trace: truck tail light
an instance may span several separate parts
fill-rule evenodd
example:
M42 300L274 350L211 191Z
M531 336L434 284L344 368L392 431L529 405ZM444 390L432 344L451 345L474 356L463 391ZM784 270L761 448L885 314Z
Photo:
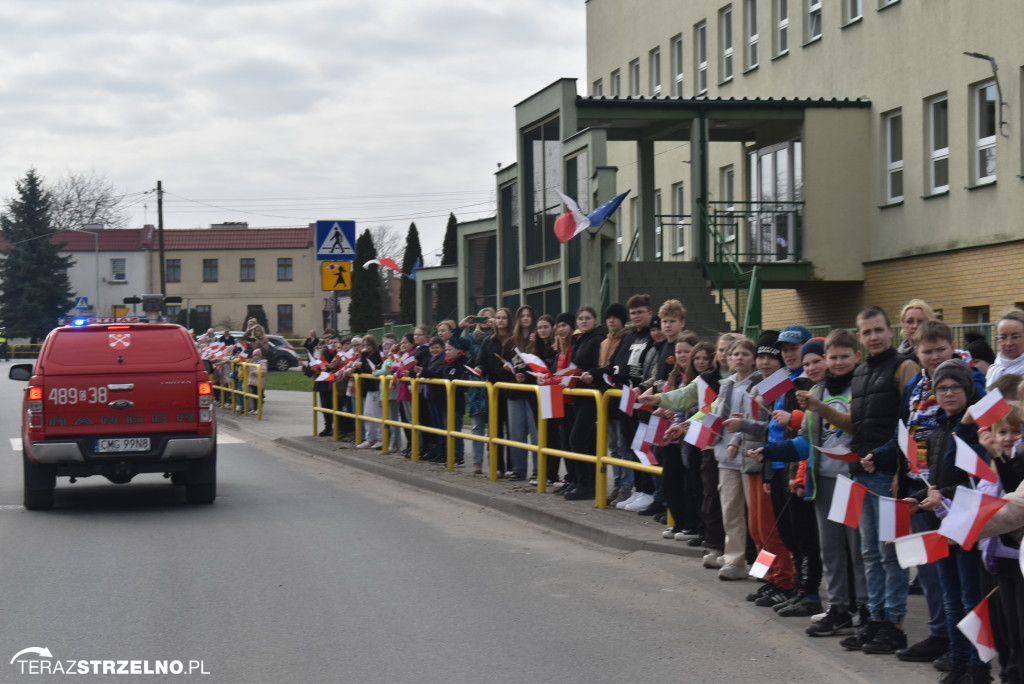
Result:
M27 412L28 425L30 429L37 429L43 427L43 387L30 386L28 389Z
M212 383L207 381L199 381L198 386L199 422L206 423L212 422L213 416L213 392Z

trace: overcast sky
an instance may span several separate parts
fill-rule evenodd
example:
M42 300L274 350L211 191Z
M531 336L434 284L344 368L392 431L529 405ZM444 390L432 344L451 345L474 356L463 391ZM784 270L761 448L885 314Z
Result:
M448 211L465 221L493 214L496 165L514 162L514 105L559 78L574 76L585 91L585 1L569 0L5 0L0 11L0 198L13 195L15 182L31 167L53 182L66 173L96 171L133 200L133 227L156 222L155 196L135 196L163 180L166 228L190 228L223 221L248 221L251 226L296 226L320 219L355 219L361 228L388 223L403 233L416 221L425 253L440 248Z

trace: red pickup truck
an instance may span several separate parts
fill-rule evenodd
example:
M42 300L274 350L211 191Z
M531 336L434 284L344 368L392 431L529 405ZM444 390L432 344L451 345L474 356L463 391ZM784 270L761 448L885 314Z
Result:
M114 483L127 483L138 473L164 473L175 484L184 484L188 502L211 503L216 497L216 427L212 386L190 334L178 324L116 323L58 327L50 332L41 347L37 364L13 364L8 377L29 382L24 395L22 431L25 509L49 509L53 504L57 476L75 479L99 474Z

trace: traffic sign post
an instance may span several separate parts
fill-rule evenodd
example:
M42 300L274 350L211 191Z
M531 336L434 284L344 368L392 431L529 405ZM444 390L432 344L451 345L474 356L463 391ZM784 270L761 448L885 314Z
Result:
M317 221L316 228L317 245L316 258L321 261L353 261L355 257L355 221L335 221L329 220L327 221Z
M321 269L322 291L347 291L351 290L353 261L332 261L330 262L321 262Z

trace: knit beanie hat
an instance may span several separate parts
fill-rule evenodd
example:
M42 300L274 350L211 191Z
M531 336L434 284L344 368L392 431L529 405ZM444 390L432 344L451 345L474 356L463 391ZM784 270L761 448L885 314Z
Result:
M605 319L611 316L613 316L620 319L624 326L629 323L629 312L623 304L616 302L609 305L605 312Z
M932 383L933 388L938 387L942 380L947 379L951 379L955 381L963 387L969 399L973 392L973 377L971 369L966 362L958 358L954 358L941 363L934 372Z
M779 336L779 332L774 330L767 330L762 332L758 340L755 356L768 355L774 357L781 363L783 363L782 353L778 342Z
M564 323L575 329L575 317L570 313L566 312L558 315L556 319L556 325Z
M801 360L809 353L815 354L824 358L825 353L824 342L825 342L824 338L816 337L818 338L812 338L804 344L801 350Z
M983 335L973 332L968 332L965 337L968 343L966 349L970 354L972 358L988 362L990 364L995 362L995 354Z
M651 319L648 327L652 328L656 328L661 329L661 318L656 315L651 318Z

